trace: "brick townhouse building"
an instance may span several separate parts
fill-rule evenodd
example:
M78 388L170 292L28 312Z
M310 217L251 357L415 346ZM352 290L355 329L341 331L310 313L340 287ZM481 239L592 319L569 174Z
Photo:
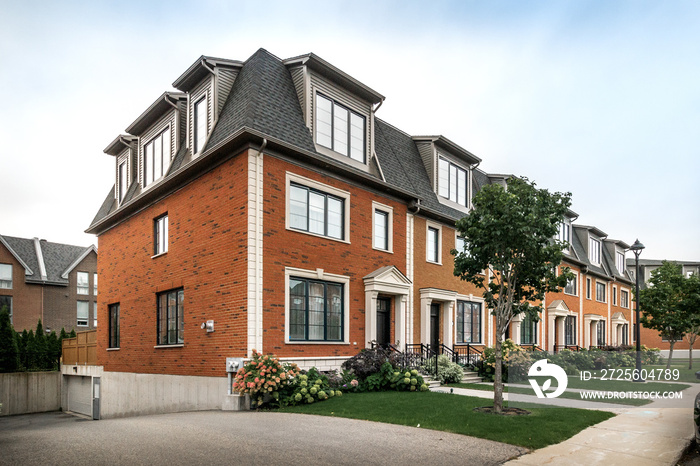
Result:
M10 313L12 325L16 331L35 329L40 318L45 331L54 330L58 332L63 328L68 332L74 329L78 331L96 328L98 320L97 311L97 249L93 246L84 247L50 242L39 238L29 239L0 235L0 307L6 307Z
M115 183L87 231L98 236L100 285L97 313L108 325L98 326L98 358L107 391L119 396L118 382L139 380L142 385L178 382L196 390L220 391L226 357L246 357L255 349L307 367L329 369L372 344L443 346L454 351L494 344L493 322L478 288L453 276L452 248L461 248L454 221L468 214L474 193L489 183L506 184L508 176L488 174L478 168L481 159L442 135L411 136L375 116L385 97L312 53L282 60L261 49L244 62L201 56L173 84L176 91L165 92L104 150L115 159ZM629 288L629 276L613 268L612 257L626 246L594 228L572 225L567 219L572 245L565 262L579 273L573 291L547 296L545 313L540 323L514 322L509 332L520 342L551 348L559 344L588 345L627 341L630 306L624 307L616 294ZM606 290L594 300L579 294L583 279ZM598 255L589 260L590 237L598 239ZM123 413L116 401L102 413ZM142 406L140 412L170 408ZM576 328L576 337L567 337L566 328Z

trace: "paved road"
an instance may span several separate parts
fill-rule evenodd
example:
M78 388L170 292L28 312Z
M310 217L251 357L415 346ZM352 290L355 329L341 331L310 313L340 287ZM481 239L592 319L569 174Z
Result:
M294 414L206 411L91 421L58 412L6 417L0 418L0 464L64 464L68 465L95 464L137 464L160 465L191 464L266 465L286 464L327 465L375 464L476 465L499 464L524 453L524 448L471 437L417 428L338 418Z

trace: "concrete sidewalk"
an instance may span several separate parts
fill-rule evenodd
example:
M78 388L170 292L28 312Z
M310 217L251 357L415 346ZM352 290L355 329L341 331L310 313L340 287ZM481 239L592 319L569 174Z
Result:
M700 390L700 384L694 384L683 392L683 400L676 401L682 408L668 408L668 402L659 401L640 407L629 407L623 412L608 420L586 429L564 442L537 450L505 464L512 465L630 465L675 465L694 437L693 409L695 396Z

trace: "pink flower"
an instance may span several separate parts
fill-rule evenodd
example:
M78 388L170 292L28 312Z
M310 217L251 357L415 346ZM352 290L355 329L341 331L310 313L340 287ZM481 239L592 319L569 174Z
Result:
M257 384L260 380L257 376L254 380Z
M275 369L274 367L272 370L273 373L276 373L277 371L276 367Z

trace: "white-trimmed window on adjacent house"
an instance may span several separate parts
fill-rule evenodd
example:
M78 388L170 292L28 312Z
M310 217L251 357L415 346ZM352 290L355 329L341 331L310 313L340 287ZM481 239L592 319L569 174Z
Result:
M98 277L97 273L93 273L93 294L96 296L98 293Z
M90 290L89 283L89 272L77 272L77 294L82 295L88 295Z
M521 322L520 329L520 344L525 345L537 345L537 323L531 315L527 314L523 318Z
M624 252L616 251L616 267L619 274L624 274L625 266L625 256Z
M429 262L439 264L441 263L440 251L441 249L441 243L440 239L441 233L441 228L434 226L428 226L427 229L426 254L426 260Z
M12 264L0 264L0 289L13 289L13 268Z
M154 219L154 256L166 253L168 250L168 214L164 214Z
M289 276L289 342L342 342L344 338L345 311L344 306L344 284L330 281L291 276Z
M97 329L98 319L97 306L97 302L93 302L92 304L93 312L93 327Z
M89 307L90 301L77 301L77 326L81 327L85 327L89 326Z
M207 128L208 124L208 103L206 94L194 103L193 120L193 142L194 146L193 150L193 154L197 155L201 152L204 146L208 132Z
M119 164L118 175L119 173L119 202L121 203L123 200L125 195L128 188L127 161L125 160Z
M629 308L629 291L627 290L621 289L620 292L620 307L627 308Z
M144 186L147 186L159 179L166 173L170 163L171 153L171 131L169 126L144 145L144 161L145 171Z
M292 183L289 192L289 224L290 228L322 236L344 240L345 226L345 199L314 189L294 183Z
M591 280L588 276L586 279L586 297L587 299L591 299Z
M596 281L596 301L601 302L607 302L606 292L607 288L606 284L601 282Z
M184 289L176 289L157 294L157 345L179 345L184 343Z
M613 285L612 290L612 304L613 306L617 306L617 286Z
M108 330L109 338L108 342L109 348L120 348L120 303L109 304L109 315Z
M601 261L601 242L595 238L589 237L589 260L595 265L600 265Z
M4 307L6 309L9 314L10 318L10 323L12 323L13 310L12 307L12 296L10 296L0 295L0 309L1 311Z
M317 92L316 100L315 139L318 144L361 163L365 163L365 145L366 122L365 117L355 112L335 101Z
M482 343L482 304L478 302L464 301L457 301L456 322L456 344L477 344Z
M389 207L373 202L373 226L372 230L373 240L373 248L385 251L391 252L393 245L392 236L393 228L393 209Z
M439 157L438 162L438 192L440 196L462 206L468 207L469 198L468 191L468 171L443 157Z
M578 274L574 274L572 278L568 280L565 287L564 288L564 293L570 295L577 296L578 294Z

